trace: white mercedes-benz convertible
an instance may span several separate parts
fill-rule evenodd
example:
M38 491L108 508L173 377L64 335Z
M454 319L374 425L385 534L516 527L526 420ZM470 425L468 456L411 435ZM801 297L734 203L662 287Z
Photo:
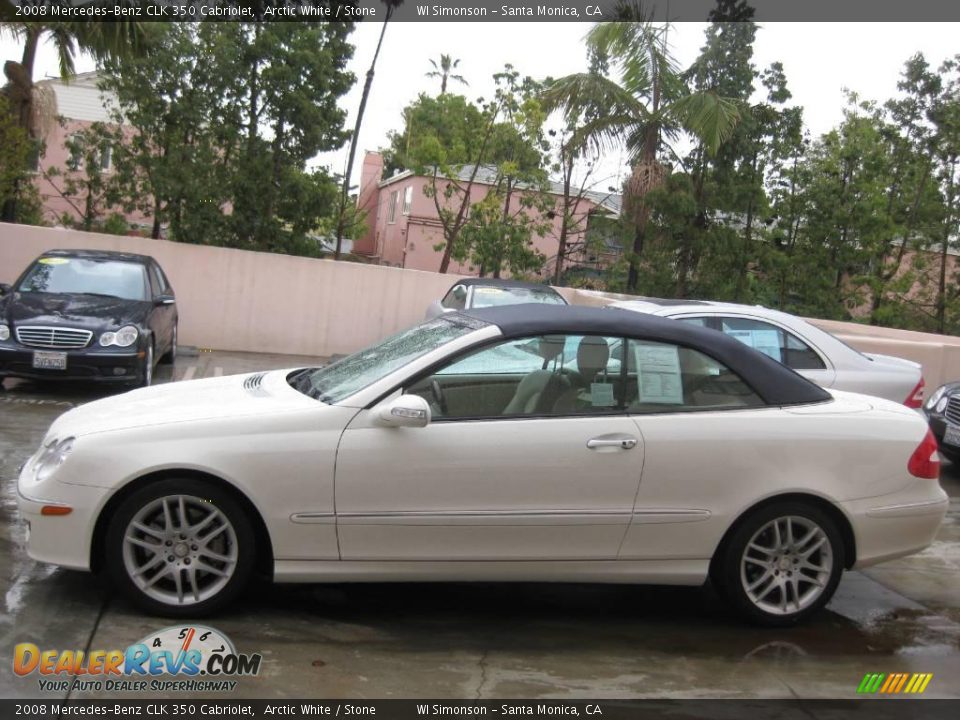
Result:
M888 400L823 390L774 360L719 332L633 312L546 305L524 305L445 314L326 367L289 370L161 385L90 403L59 417L18 477L19 506L29 526L29 555L40 561L100 573L147 611L175 617L208 614L234 599L256 574L281 582L360 581L571 581L700 585L710 578L734 608L754 622L787 625L809 616L831 599L843 571L919 551L933 540L949 502L940 486L936 442L917 413Z

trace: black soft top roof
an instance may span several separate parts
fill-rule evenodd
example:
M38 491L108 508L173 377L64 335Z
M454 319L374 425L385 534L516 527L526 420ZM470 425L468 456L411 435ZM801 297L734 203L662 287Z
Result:
M718 331L666 318L621 309L537 304L516 305L466 310L459 313L498 326L506 338L548 334L587 334L626 337L670 343L698 350L716 359L745 379L766 403L773 405L792 405L829 401L833 397L826 391L775 360Z

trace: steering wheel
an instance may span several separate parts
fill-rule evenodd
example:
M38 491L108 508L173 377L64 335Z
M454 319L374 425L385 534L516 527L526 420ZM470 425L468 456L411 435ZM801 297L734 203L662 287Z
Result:
M436 379L433 379L430 384L431 392L443 415L447 415L448 411L446 399L442 388Z

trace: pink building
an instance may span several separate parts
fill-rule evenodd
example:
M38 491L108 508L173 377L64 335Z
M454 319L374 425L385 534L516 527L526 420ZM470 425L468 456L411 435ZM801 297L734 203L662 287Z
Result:
M79 180L87 175L67 145L71 137L98 122L112 128L117 128L112 113L116 103L111 93L105 93L97 87L97 72L77 74L65 81L58 78L44 80L37 84L48 86L56 102L55 115L59 120L53 123L45 138L45 152L39 159L34 180L42 201L45 221L57 226L65 214L78 223L82 221L86 199L83 193L67 193L65 179L71 176ZM153 220L140 213L123 213L122 208L103 208L102 221L115 212L123 214L134 229L141 227L149 232ZM99 160L101 170L106 177L113 172L113 149L107 145L100 153ZM50 174L50 169L55 169L58 174Z
M444 243L443 230L433 198L424 195L424 188L431 184L432 179L405 171L383 179L383 158L379 153L367 152L364 159L357 207L366 212L367 234L355 241L352 252L370 257L379 264L430 271L438 271L443 253L433 248ZM616 194L588 191L580 201L575 214L580 232L569 234L568 243L581 243L587 223L594 214L619 215L621 198ZM557 256L562 216L562 188L554 184L550 191L557 201L551 230L542 237L533 236L534 247L548 259L540 273L545 276L553 272ZM480 167L470 193L470 203L481 201L491 190L496 178L491 170ZM567 258L563 267L585 262L604 264L623 251L618 245L610 245L600 257L583 257ZM476 276L479 270L471 265L451 262L448 272L452 274ZM464 187L472 167L461 170L460 183ZM454 198L448 206L454 209L460 202Z

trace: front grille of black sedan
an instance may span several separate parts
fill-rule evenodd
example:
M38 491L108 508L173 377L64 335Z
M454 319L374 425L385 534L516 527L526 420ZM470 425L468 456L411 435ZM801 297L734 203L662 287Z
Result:
M960 425L960 396L955 395L949 399L945 414L946 418L952 423Z
M17 339L21 344L31 347L57 349L74 349L87 347L93 336L93 332L86 330L60 327L38 326L21 326L16 328Z

